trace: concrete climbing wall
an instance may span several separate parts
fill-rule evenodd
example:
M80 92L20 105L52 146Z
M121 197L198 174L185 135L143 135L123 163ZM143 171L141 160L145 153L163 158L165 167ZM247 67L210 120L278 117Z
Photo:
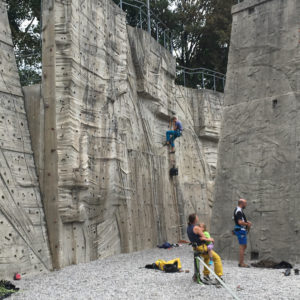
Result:
M11 278L16 271L22 274L44 271L51 269L51 265L45 221L37 177L36 175L31 143L24 106L24 101L13 51L13 47L6 9L6 5L0 1L0 119L0 232L0 278Z
M217 241L217 246L224 258L237 258L237 239L231 236L233 225L231 218L238 197L248 198L249 206L246 212L254 224L250 234L249 251L258 253L260 258L270 258L280 260L289 260L300 263L300 218L299 181L300 177L299 156L300 117L299 113L300 89L300 33L299 28L300 2L296 0L279 1L275 0L249 0L233 7L233 22L225 98L224 119L221 132L218 161L215 201L213 210L212 225Z
M176 98L179 102L188 101L189 105L184 107L192 107L190 122L193 123L195 132L201 141L203 146L206 161L210 167L212 178L215 178L217 159L217 154L220 129L224 103L224 94L210 90L199 90L187 88L180 86L176 87Z
M175 61L169 52L158 44L144 31L127 27L124 13L110 0L69 1L61 2L45 0L43 10L43 82L42 91L44 112L40 115L45 117L39 127L44 129L44 136L40 139L33 137L35 141L44 141L44 160L37 159L38 168L43 174L43 194L54 267L61 267L75 263L84 262L113 254L149 248L167 240L173 242L185 236L186 215L196 211L204 222L209 222L212 202L213 176L206 159L208 154L195 129L194 118L199 124L212 119L216 124L218 118L194 116L194 112L210 98L223 98L218 93L198 92L193 103L187 93L174 85ZM175 155L169 155L166 147L161 146L165 139L165 132L169 127L169 118L174 114L178 115L185 128L183 136L176 141L177 151ZM179 176L171 179L168 171L174 164L179 168ZM219 110L220 106L214 106L214 110ZM34 149L39 149L40 145L35 145ZM30 117L37 118L34 112Z

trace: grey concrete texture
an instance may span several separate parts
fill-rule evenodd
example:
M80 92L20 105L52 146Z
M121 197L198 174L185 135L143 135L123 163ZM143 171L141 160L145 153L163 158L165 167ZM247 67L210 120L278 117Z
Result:
M36 159L38 170L43 170L42 192L54 268L88 261L123 252L129 252L149 248L165 241L176 242L185 236L186 217L192 212L197 212L203 221L209 224L213 197L213 169L216 164L217 137L205 145L198 136L217 135L223 95L209 91L190 91L175 85L175 60L168 51L161 46L144 31L126 26L125 15L111 0L81 2L73 0L67 2L43 1L43 83L42 87L44 118L39 128L44 128L44 137L32 139L35 144L43 141L43 160ZM176 140L176 154L171 156L163 145L170 118L175 113L183 123L184 129L183 136ZM173 164L179 168L179 177L170 178L169 171ZM211 114L200 113L201 108L210 106ZM33 101L38 106L33 109L39 111L38 101ZM194 96L193 101L188 97L192 92ZM33 149L41 149L39 145L34 145ZM211 97L212 107L207 104ZM34 118L34 113L27 116Z
M24 106L24 101L14 55L10 29L6 11L6 5L0 0L0 107L0 220L0 279L7 278L11 279L15 271L23 274L43 271L51 269L51 263L44 215L34 161L27 121Z
M209 165L211 170L211 174L213 179L215 178L217 161L217 154L221 123L223 113L224 101L224 93L213 92L205 90L198 90L186 88L184 89L185 95L176 94L176 98L180 100L180 96L186 99L190 104L192 108L192 119L194 123L194 129L197 135L200 139L202 143L205 155L206 160ZM183 89L178 87L179 88L175 89L180 91Z
M299 0L277 1L256 1L245 1L233 8L233 21L225 97L225 105L219 146L215 196L212 218L212 230L216 238L216 245L224 258L237 258L237 241L230 236L233 228L232 214L238 199L242 197L248 200L247 216L254 224L249 237L249 253L258 252L260 258L266 258L299 262L300 256L300 245L299 232L300 228L299 171L299 136L300 66L299 20L300 10Z
M32 143L32 148L34 155L34 157L38 179L41 190L43 190L43 186L42 186L44 182L43 178L44 174L44 170L39 167L43 167L44 155L44 104L42 94L41 85L39 84L23 87L22 87L24 98L25 108L29 130Z

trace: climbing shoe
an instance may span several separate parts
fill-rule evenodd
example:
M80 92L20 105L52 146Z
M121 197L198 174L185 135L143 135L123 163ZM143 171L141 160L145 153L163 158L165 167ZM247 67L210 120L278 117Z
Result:
M221 288L223 285L216 279L215 281L215 285L217 288ZM219 276L219 278L223 283L224 281L223 277Z
M202 282L207 285L211 285L212 283L212 281L209 275L205 275L207 276L204 276Z
M250 266L246 264L238 264L239 267L244 268L250 268Z

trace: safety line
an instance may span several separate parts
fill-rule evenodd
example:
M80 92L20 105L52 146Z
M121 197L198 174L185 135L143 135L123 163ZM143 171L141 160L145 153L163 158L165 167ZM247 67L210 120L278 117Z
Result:
M218 281L231 295L234 299L239 300L240 300L232 290L225 284L223 280L221 280L219 276L215 274L215 272L203 261L200 257L196 257L196 259L198 259L200 263L206 267L213 275Z

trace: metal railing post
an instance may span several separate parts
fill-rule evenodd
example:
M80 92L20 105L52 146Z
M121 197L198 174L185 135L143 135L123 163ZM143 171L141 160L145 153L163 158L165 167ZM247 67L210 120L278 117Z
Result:
M123 9L123 2L124 1L120 0L120 8Z
M216 81L215 74L213 75L214 85L214 91L216 91Z
M140 26L141 30L142 28L142 16L141 9L140 7L139 12Z
M159 36L159 32L158 34L159 30L158 26L159 22L157 23L156 24L156 29L157 33L156 31L157 42L158 42Z
M194 88L195 84L197 88L201 88L203 89L207 88L215 91L215 93L218 89L218 82L217 80L222 80L222 82L219 88L222 89L222 84L223 82L223 89L225 88L226 76L222 73L211 70L204 68L190 68L182 66L177 66L176 69L176 73L177 77L182 76L183 76L182 80L180 84L186 87L188 83L190 85L189 86ZM191 83L187 82L187 78L186 77L187 75L191 75L190 80ZM194 82L194 77L192 77L196 75L196 82Z
M165 34L166 28L164 31L164 47L166 47L166 38Z
M151 34L151 27L150 12L150 0L147 0L147 21L148 33Z

